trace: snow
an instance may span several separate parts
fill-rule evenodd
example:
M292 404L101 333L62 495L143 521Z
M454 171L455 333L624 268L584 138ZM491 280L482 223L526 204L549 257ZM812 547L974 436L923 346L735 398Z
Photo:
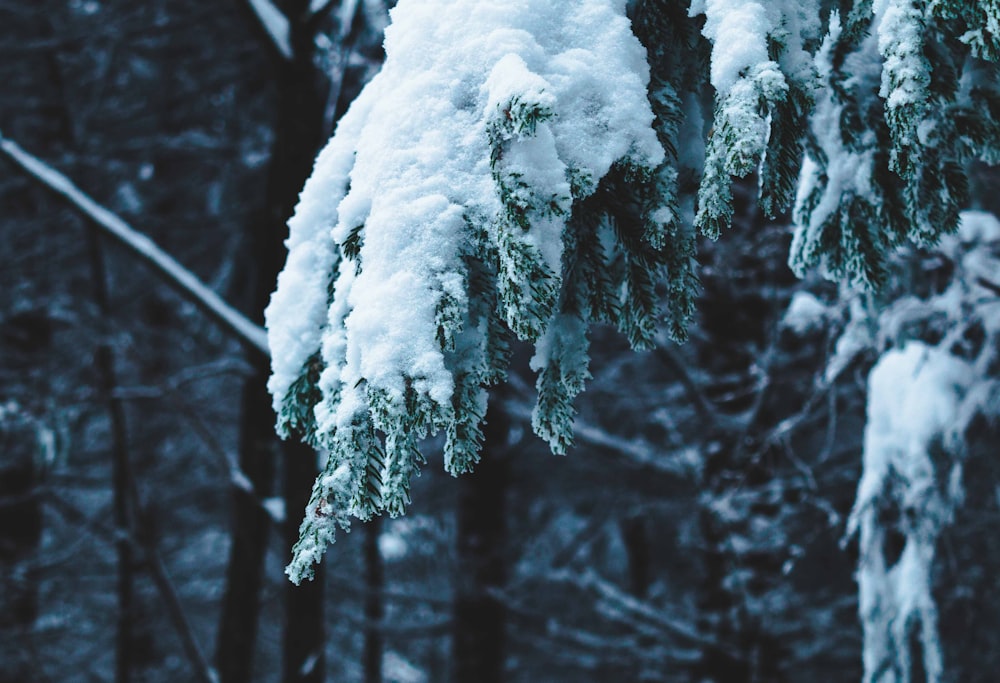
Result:
M392 25L386 30L386 64L348 113L328 147L321 154L290 225L289 257L266 317L275 364L270 384L276 410L307 359L322 347L325 366L323 389L329 398L336 387L364 382L400 401L410 382L437 405L446 405L453 390L452 374L435 339L435 311L445 292L456 295L455 275L463 273L462 258L469 250L468 220L488 221L502 211L491 172L487 125L498 109L516 98L554 112L532 137L525 136L504 159L506 171L522 174L537 195L569 198L568 168L584 170L594 179L604 176L615 161L626 156L651 167L664 157L650 125L653 117L644 93L648 72L644 51L632 35L621 2L475 2L471 0L402 1L392 12ZM563 221L553 218L534 225L527 236L553 271L558 272ZM328 281L351 230L361 230L360 268L339 268L332 302L327 301ZM320 409L322 432L349 421L356 406L342 406L334 417L329 406Z
M435 338L435 311L445 291L455 297L462 256L468 251L467 218L496 216L501 211L489 165L490 153L486 125L497 109L517 97L556 113L505 159L507 171L521 173L536 192L569 198L566 168L584 169L594 178L602 177L616 159L631 155L646 165L656 165L664 156L650 127L652 115L645 97L646 68L643 50L631 34L621 3L596 0L583 3L437 1L399 3L386 34L387 63L344 119L329 146L321 154L290 225L289 257L266 317L275 361L270 385L277 409L306 360L322 345L325 364L324 392L363 381L399 401L411 381L437 405L449 402L454 382ZM540 221L528 234L554 271L559 272L561 220ZM360 273L340 267L328 312L327 287L337 254L352 230L361 229ZM354 406L343 406L336 419L322 422L321 431L349 422Z
M909 633L919 623L924 663L928 681L940 681L943 668L937 625L937 611L931 591L931 573L938 534L950 520L957 498L954 475L961 472L960 450L953 432L964 397L977 377L971 365L941 349L914 341L884 354L869 376L868 415L864 439L863 472L847 533L860 529L861 557L858 578L860 593L859 611L865 631L864 660L867 681L888 667L901 671L903 681L910 680ZM906 540L901 556L891 565L884 553L886 529L878 510L885 505L898 506L900 529ZM935 479L937 469L951 469L946 483Z
M993 214L983 211L964 211L956 238L964 245L983 245L987 243L1000 241L1000 221Z
M378 539L378 546L380 554L385 561L390 562L402 559L407 556L409 550L407 542L401 534L390 532L381 533Z
M263 29L267 32L275 47L285 60L290 60L294 57L291 42L289 21L282 11L269 0L248 0L248 3L255 14Z
M534 259L558 292L564 233L573 200L583 198L618 161L652 171L664 160L646 90L649 76L645 50L631 32L623 0L402 0L391 12L391 24L385 31L385 65L350 108L319 158L289 223L288 260L265 316L274 361L269 386L279 415L294 384L312 358L323 359L318 385L323 398L315 407L317 441L331 450L331 468L349 464L350 480L338 483L353 513L363 513L355 494L368 461L366 454L351 454L368 420L385 438L386 456L380 506L405 500L412 440L484 409L485 394L477 388L491 374L485 314L470 295L468 261L499 253L501 295L507 321L530 309L534 293L522 261ZM332 538L332 531L312 535L304 553L314 560L317 547ZM517 331L530 338L543 334L550 321L546 317ZM303 528L331 523L312 513ZM313 497L336 493L321 482ZM522 213L511 220L511 205Z
M821 302L815 295L804 291L799 291L794 294L788 308L783 316L781 325L800 335L822 327L829 314L828 307Z
M926 101L926 92L930 79L930 67L923 53L923 12L907 0L879 0L873 4L873 12L877 18L878 48L884 59L880 96L885 98L888 110L920 105ZM917 141L907 139L899 142L911 144Z
M305 362L320 348L322 331L327 315L328 298L327 285L339 257L329 236L330 231L338 222L337 203L329 201L331 197L343 196L346 191L354 155L354 145L359 133L365 109L364 102L359 100L338 126L338 134L318 155L313 171L302 192L294 215L289 222L289 238L284 242L289 252L284 269L278 276L277 287L264 314L272 360L272 373L267 386L273 397L273 408L278 412L291 384L299 375Z
M846 532L860 535L859 611L864 629L865 682L879 680L879 672L900 671L898 681L909 680L908 672L917 665L911 659L910 638L919 635L926 681L942 681L943 665L931 582L938 539L964 498L962 479L968 428L981 415L993 420L1000 411L1000 391L992 378L998 357L995 341L1000 332L1000 299L981 282L1000 272L1000 220L982 211L963 211L957 234L944 236L933 251L896 257L935 269L947 262L950 279L941 290L893 293L891 302L881 307L862 292L843 284L841 299L850 302L850 317L827 369L827 381L831 381L860 354L873 351L881 356L869 375L862 476ZM906 541L898 557L886 555L887 536L894 531ZM968 331L979 328L986 334L985 344L968 344ZM935 341L933 345L912 339L917 333ZM909 262L905 268L909 278L918 272ZM895 286L906 286L907 277Z
M844 143L841 122L844 107L829 89L824 89L818 96L809 122L825 163L821 166L808 152L803 160L793 213L796 226L790 251L789 266L801 278L818 259L823 275L831 279L839 279L843 274L830 270L822 250L823 234L830 221L835 221L842 204L854 197L869 198L873 196L872 177L874 133L866 129L859 140L849 149ZM830 14L828 33L815 57L815 65L818 76L824 83L833 80L834 49L840 39L843 27L838 13ZM876 38L868 37L858 51L848 56L849 65L843 70L852 75L844 85L863 88L863 83L873 77L871 63L879 64L873 57L876 47Z
M708 0L704 4L705 24L702 32L713 44L711 67L711 82L720 99L724 99L736 83L743 78L750 68L769 61L767 42L768 35L775 27L763 4L744 0Z
M414 665L397 652L393 650L388 650L384 653L382 663L383 669L383 673L386 683L427 683L428 679L427 676L421 669Z

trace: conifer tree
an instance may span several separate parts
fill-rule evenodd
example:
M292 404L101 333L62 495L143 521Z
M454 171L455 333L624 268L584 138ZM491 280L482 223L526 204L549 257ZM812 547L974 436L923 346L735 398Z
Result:
M675 340L683 340L698 288L694 261L696 232L717 239L731 222L733 178L757 176L760 208L774 217L794 206L796 230L789 262L799 274L818 265L827 276L873 288L885 283L889 251L907 240L926 246L956 228L967 190L966 162L996 160L999 141L996 67L999 12L994 2L855 0L843 16L815 1L694 0L689 7L667 0L402 0L392 13L384 68L356 99L319 157L290 224L289 257L266 315L274 364L270 387L281 435L305 440L330 454L313 492L288 574L296 582L308 576L340 524L406 509L410 478L422 462L419 441L443 431L445 469L456 476L473 468L481 445L488 387L505 379L514 339L533 344L538 396L532 427L555 453L565 453L573 441L574 400L588 379L588 327L600 321L615 325L636 349L649 347L661 323Z

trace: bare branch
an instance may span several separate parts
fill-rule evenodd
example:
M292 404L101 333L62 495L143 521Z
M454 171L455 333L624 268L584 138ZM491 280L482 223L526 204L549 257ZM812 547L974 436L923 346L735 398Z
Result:
M290 22L283 12L269 0L247 0L248 5L253 12L261 26L269 37L274 48L286 61L291 61L295 58L292 47Z
M182 295L197 306L212 319L252 349L269 356L266 332L226 302L188 270L160 248L150 239L127 224L124 220L89 197L66 176L24 150L14 142L3 137L0 132L0 151L36 181L63 198L88 217L100 229L136 255Z
M169 617L182 643L183 648L201 683L220 683L218 673L209 663L202 649L185 612L177 591L168 573L158 549L151 543L145 543L144 547L148 567L153 580L166 606Z
M1000 295L1000 285L997 284L983 277L979 277L976 279L976 283L985 288L991 291L995 294Z
M720 644L708 636L698 631L696 627L683 619L666 613L626 593L602 578L592 570L587 570L581 577L567 572L559 572L552 577L578 585L593 592L603 599L608 600L635 617L640 618L685 641L711 649L718 648Z
M700 419L710 427L718 427L722 421L716 412L710 401L706 398L701 389L688 372L684 364L677 356L675 352L665 345L660 345L655 348L653 355L672 371L679 380L691 399L694 407Z
M664 474L675 476L682 480L688 479L692 472L684 459L667 457L673 453L639 438L625 438L611 433L577 418L574 422L574 443L604 450L622 458L640 467L647 467ZM530 424L533 412L520 400L505 401L504 406L510 416ZM517 384L512 378L511 385Z

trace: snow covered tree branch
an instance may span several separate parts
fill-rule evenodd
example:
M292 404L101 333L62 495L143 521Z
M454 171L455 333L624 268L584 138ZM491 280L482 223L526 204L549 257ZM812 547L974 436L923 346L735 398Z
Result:
M571 442L572 400L587 376L586 321L605 320L616 323L636 345L649 344L655 324L654 271L667 263L661 194L654 179L665 155L651 126L653 115L646 94L647 65L622 9L602 0L583 4L437 2L399 5L386 35L387 64L346 114L305 189L291 228L289 261L266 316L275 354L272 391L281 431L300 433L331 452L326 472L319 479L290 574L299 580L347 513L366 518L383 510L399 515L408 499L409 479L421 459L415 443L427 433L445 430L445 468L456 474L469 470L477 459L488 385L503 379L513 338L535 342L540 394L534 427L560 452Z
M696 231L715 239L733 219L733 179L757 175L759 208L773 217L795 206L796 231L790 259L798 274L818 265L828 276L876 287L884 282L890 250L907 240L926 246L956 229L967 186L965 161L995 162L999 140L993 5L896 0L856 1L847 16L821 13L820 3L695 0L687 10L664 0L515 1L401 0L386 34L386 65L351 107L317 162L290 225L288 261L266 315L274 368L270 383L280 434L302 438L330 454L310 502L288 574L296 582L305 579L339 526L380 513L401 514L409 500L409 479L423 461L417 443L428 434L445 433L444 467L455 475L471 470L479 457L488 386L504 381L514 340L533 344L538 396L532 428L558 454L573 444L574 400L589 379L588 328L602 321L616 326L636 349L650 347L660 323L674 339L683 340L698 286L694 263ZM707 98L715 102L711 115L702 114Z

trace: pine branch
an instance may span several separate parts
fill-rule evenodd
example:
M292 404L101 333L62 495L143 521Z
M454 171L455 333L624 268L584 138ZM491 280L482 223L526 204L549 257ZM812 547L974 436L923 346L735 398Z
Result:
M81 190L66 176L24 150L14 142L3 137L0 132L0 152L36 181L63 198L92 221L95 226L124 246L209 317L249 347L269 357L266 332L230 305L198 279L195 275L170 256L147 237L130 226L120 217L96 202Z

